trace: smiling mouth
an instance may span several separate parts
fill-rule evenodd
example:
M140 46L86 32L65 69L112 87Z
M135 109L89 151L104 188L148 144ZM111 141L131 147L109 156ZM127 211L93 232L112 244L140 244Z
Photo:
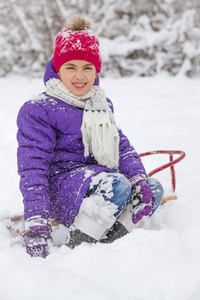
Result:
M86 83L73 83L73 85L77 88L81 88L85 87Z

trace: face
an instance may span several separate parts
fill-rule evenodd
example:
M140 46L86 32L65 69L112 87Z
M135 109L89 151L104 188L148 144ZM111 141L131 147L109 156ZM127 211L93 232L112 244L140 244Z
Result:
M76 96L82 96L86 94L90 89L93 85L96 77L97 75L96 69L94 65L86 61L80 60L72 60L68 62L67 62L60 67L58 74L63 84Z

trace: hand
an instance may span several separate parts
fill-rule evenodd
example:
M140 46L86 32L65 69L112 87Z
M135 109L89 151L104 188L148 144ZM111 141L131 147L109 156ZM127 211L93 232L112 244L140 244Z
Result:
M25 226L27 233L26 238L25 236L24 241L26 246L26 250L29 255L33 257L41 257L45 258L49 254L49 250L48 241L52 240L50 232L51 232L50 226L47 224L47 220L41 217L36 217L38 218L34 218L26 220Z
M144 216L148 216L151 212L154 206L155 199L150 187L149 186L147 180L143 179L142 179L135 183L132 183L132 198L131 203L133 206L132 218L132 222L135 224L140 221L143 217Z

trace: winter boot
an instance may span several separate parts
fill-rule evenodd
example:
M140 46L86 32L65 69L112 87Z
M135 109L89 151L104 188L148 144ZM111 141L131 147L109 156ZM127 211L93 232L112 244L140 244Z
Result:
M101 239L100 242L103 243L111 243L116 240L124 236L128 233L130 232L118 221L116 221L107 233L105 238Z
M69 233L69 235L66 241L65 245L72 249L84 242L91 243L95 243L98 241L96 240L75 227L74 225L70 230Z

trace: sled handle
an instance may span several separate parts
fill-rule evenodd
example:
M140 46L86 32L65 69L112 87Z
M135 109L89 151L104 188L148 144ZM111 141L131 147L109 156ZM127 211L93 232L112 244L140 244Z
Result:
M183 159L186 155L187 154L183 151L177 150L154 150L156 151L151 151L139 154L139 157L142 157L155 154L168 154L169 156L170 162L162 166L157 168L149 173L148 172L148 177L150 177L155 174L169 167L170 167L171 171L172 183L173 192L175 192L176 185L175 176L175 172L174 165ZM174 160L173 155L177 155L175 154L179 154L179 156L178 158Z

